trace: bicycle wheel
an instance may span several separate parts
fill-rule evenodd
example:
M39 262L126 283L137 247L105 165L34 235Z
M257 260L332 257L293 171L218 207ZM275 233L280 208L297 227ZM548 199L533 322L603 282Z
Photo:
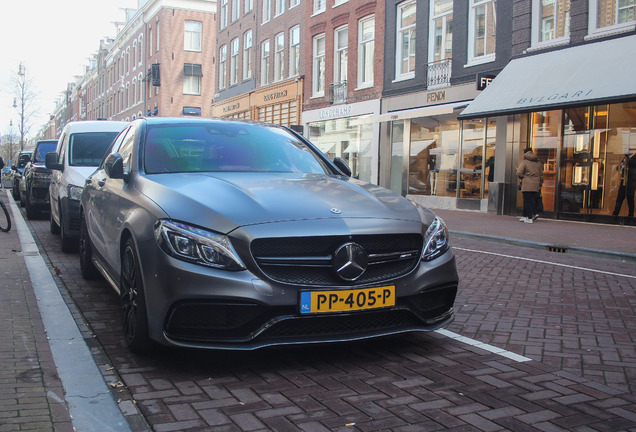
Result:
M7 232L11 229L11 221L10 217L9 212L4 202L0 198L0 206L2 207L2 211L0 213L0 231Z

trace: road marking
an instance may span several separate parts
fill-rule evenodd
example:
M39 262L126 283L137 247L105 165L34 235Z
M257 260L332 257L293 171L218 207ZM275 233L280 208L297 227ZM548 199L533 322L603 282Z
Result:
M524 362L531 361L532 359L517 354L473 339L465 337L453 332L449 331L445 329L439 329L434 332L442 335L462 343L494 353L517 362Z
M453 247L453 249L465 251L485 254L509 258L528 261L556 266L558 266L580 270L599 273L609 275L628 278L636 279L636 276L617 273L600 270L592 269L553 262L522 257L510 255L491 252L470 249L458 247Z

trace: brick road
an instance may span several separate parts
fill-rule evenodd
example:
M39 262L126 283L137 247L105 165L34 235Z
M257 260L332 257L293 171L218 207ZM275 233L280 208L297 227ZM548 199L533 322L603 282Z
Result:
M152 357L140 357L128 353L122 342L117 296L104 281L85 282L78 273L78 256L59 252L59 239L48 232L48 221L31 221L30 226L53 268L59 271L58 282L81 325L116 398L129 401L130 411L126 413L133 430L178 431L434 431L438 430L521 431L636 431L636 352L636 278L571 268L575 266L636 276L634 264L565 255L470 239L454 238L461 280L456 320L447 330L532 358L529 362L518 362L435 333L412 335L351 344L263 350L243 353L162 350Z

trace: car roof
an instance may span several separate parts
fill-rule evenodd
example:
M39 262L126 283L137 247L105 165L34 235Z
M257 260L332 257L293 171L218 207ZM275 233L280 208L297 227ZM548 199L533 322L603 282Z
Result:
M259 121L230 118L219 118L197 117L149 117L145 118L141 118L149 125L183 124L210 123L225 123L248 124L273 127L282 128L284 126Z
M130 122L112 121L80 121L68 123L65 127L64 130L70 133L87 132L99 132L103 131L108 132L118 132L124 129Z

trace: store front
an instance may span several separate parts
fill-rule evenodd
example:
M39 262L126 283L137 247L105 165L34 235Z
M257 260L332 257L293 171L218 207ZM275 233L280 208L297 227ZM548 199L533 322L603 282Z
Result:
M336 157L340 157L346 161L351 169L353 177L371 183L378 184L379 127L378 123L367 121L378 114L380 106L379 100L351 104L335 105L321 109L303 112L304 130L304 135L315 145L332 160Z
M292 79L261 88L214 104L212 108L213 117L221 117L256 120L290 127L301 124L303 79Z
M530 147L538 156L543 165L544 181L541 192L544 208L543 217L549 217L605 223L633 223L633 199L636 186L636 84L633 73L636 63L636 35L521 58L511 61L485 91L470 104L459 116L465 131L467 123L495 119L500 130L496 141L497 148L506 147L504 166L495 171L494 182L506 192L499 197L506 202L500 206L505 214L521 214L523 198L517 188L516 167L519 163L524 149ZM631 65L617 65L625 59L630 59ZM619 60L615 53L621 53Z

